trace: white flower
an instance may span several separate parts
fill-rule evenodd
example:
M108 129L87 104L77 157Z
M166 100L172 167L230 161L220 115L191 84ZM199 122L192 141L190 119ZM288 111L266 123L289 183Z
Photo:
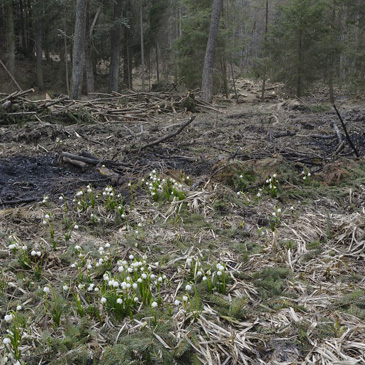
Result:
M205 281L207 280L207 277L205 276L203 276L202 280Z
M70 288L66 285L63 285L62 289L65 291L66 291Z
M90 264L88 264L87 267L87 269L90 269L88 270L92 269L92 265Z
M192 262L192 259L191 258L187 258L186 262L188 267L189 266L190 266Z
M155 274L151 274L150 277L152 280L155 279L156 275L155 277Z
M279 213L281 213L281 208L278 208L277 211Z
M118 298L117 301L118 304L122 304L123 302L124 301L120 298Z
M19 304L16 308L17 311L20 311L22 308L21 304L20 306Z
M3 340L3 344L6 345L10 343L11 341L9 337L5 337Z
M37 251L36 254L39 258L41 256L41 252L39 251Z
M129 255L129 259L132 260L134 259L134 257L131 253L131 255Z
M75 250L78 250L76 251L81 250L81 247L79 245L75 245Z
M100 301L102 304L106 303L107 299L104 297L103 296L100 300Z
M59 200L63 200L64 199L63 196L59 196Z
M156 308L158 306L157 302L152 302L152 305L151 303L152 308Z
M192 290L192 286L188 284L187 284L185 288L186 291L191 291Z
M147 278L147 274L144 273L141 275L143 279L146 279Z
M119 266L118 269L119 272L123 272L124 271L124 267L123 266Z
M201 276L202 274L201 270L200 272L199 270L197 273L197 276Z
M74 226L75 231L76 230L80 229L79 228L79 227L76 223Z
M137 282L140 283L142 282L142 279L140 278L138 278Z
M72 265L71 263L71 268L76 268L76 264L74 262Z
M174 302L174 303L176 306L181 304L181 302L180 301L176 299Z
M183 301L187 302L188 301L188 297L184 295L182 298Z
M32 250L31 252L31 256L35 256L37 254L35 250Z
M44 293L49 293L50 292L50 288L48 287L44 287L43 290Z
M77 198L78 197L83 195L83 191L78 191L76 194Z
M10 315L5 315L4 320L7 322L11 322L13 319L13 314L8 314Z
M137 283L133 283L133 289L135 289L135 291L138 287Z
M105 246L105 248L110 248L110 243L106 243Z
M217 271L217 275L220 276L222 275L222 271Z

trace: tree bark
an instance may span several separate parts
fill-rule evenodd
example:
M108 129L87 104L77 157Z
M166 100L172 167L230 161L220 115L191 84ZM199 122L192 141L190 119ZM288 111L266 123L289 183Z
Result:
M113 27L111 31L111 43L110 64L110 68L109 85L110 91L118 91L119 83L119 73L120 55L121 33L122 25L121 27L122 7L122 0L114 0L114 22Z
M145 91L145 69L144 50L144 41L143 22L143 14L142 1L144 0L140 0L140 33L141 53L141 69L142 87L142 91Z
M202 79L202 98L204 101L211 102L213 93L213 75L214 55L217 41L221 11L223 0L214 0L213 2L209 34L207 46L205 56L203 72Z
M87 0L77 0L76 7L76 16L74 38L73 54L72 65L72 82L71 97L76 100L80 99L83 78L83 74L85 59L85 41L87 4Z
M15 32L14 23L13 8L12 1L10 0L6 0L5 3L5 7L6 29L7 51L7 67L10 73L14 76L15 68Z
M42 14L38 14L38 17L35 23L35 37L36 59L36 65L37 85L39 89L39 90L43 90L44 86L43 75L43 65L42 67L43 59L43 49L42 45L43 39L43 23Z

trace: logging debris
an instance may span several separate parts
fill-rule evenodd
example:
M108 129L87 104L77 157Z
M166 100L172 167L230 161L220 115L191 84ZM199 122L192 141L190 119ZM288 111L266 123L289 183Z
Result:
M81 100L72 100L63 94L53 99L47 98L43 100L33 100L28 96L33 93L35 89L30 89L25 91L15 92L0 99L0 125L15 124L32 121L69 124L107 122L125 122L146 121L159 115L165 113L190 112L188 111L200 112L210 110L221 111L211 105L196 98L191 98L190 94L182 96L168 92L136 92L128 90L123 93L114 92L111 94L92 94L93 99Z

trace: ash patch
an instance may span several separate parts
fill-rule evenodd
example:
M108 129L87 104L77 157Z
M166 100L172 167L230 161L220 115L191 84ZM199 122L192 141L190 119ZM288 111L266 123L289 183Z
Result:
M17 156L7 159L0 159L0 207L3 207L24 202L38 201L42 200L44 195L52 196L59 194L71 195L78 188L92 182L94 186L101 183L106 184L106 179L100 173L93 171L83 171L77 167L59 165L56 154L54 154L32 157L24 156Z

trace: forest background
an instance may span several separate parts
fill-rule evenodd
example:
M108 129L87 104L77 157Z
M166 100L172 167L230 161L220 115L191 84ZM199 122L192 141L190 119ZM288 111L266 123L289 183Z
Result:
M178 83L191 90L200 88L212 9L212 0L114 0L88 1L58 0L2 0L0 7L0 45L2 65L0 69L0 92L12 92L16 86L10 75L16 80L21 88L33 87L40 91L71 94L74 42L77 37L74 21L84 19L86 23L86 34L83 40L86 55L80 54L80 62L85 62L82 93L86 95L96 92L117 91L124 89L160 90L172 83ZM220 26L214 64L214 92L227 95L235 79L246 75L262 81L269 79L284 83L289 93L299 97L319 86L328 88L330 101L334 101L335 88L341 89L345 92L362 90L365 82L365 3L361 0L224 0L220 20Z

